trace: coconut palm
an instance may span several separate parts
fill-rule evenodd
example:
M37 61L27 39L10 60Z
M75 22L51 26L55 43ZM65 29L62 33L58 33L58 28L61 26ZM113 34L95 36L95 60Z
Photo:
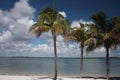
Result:
M36 23L31 26L30 31L30 32L35 34L37 37L41 36L41 33L49 31L51 31L53 39L54 47L54 54L55 68L54 80L58 79L57 78L57 52L56 43L56 39L57 35L63 35L64 38L67 39L67 33L69 29L69 23L67 19L62 15L58 13L58 11L54 8L56 7L49 7L47 8L46 8L42 11L41 11L39 15L38 20Z
M80 49L81 47L81 54L80 52L81 56L80 67L80 77L82 77L83 65L83 56L84 42L88 39L88 35L89 35L87 31L89 30L86 30L87 25L86 27L87 24L84 24L80 23L80 27L75 27L71 29L70 37L71 39L72 40L78 43L80 43L79 46Z
M92 25L91 30L92 35L95 37L96 41L96 46L91 46L91 43L90 46L87 47L87 51L89 51L94 50L94 49L99 47L104 46L106 50L106 65L107 67L106 72L106 76L108 80L109 80L109 71L110 73L109 67L110 63L109 65L109 49L112 48L116 48L116 47L120 42L120 38L119 40L120 36L120 33L119 35L120 31L120 18L116 18L114 17L110 19L112 20L108 20L107 21L106 16L104 12L99 12L97 13L92 15L91 18L94 22L95 24Z

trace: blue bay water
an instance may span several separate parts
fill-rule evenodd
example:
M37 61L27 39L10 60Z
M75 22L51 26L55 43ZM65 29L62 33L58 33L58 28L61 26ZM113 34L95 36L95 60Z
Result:
M17 75L43 75L52 76L54 73L54 58L10 58L6 57L8 58L0 58L0 74ZM86 58L88 59L84 59L83 72L83 76L91 76L95 77L104 76L106 75L106 59L104 58ZM61 76L79 76L80 72L80 59L78 58L59 58L58 61L58 75ZM110 61L110 76L120 76L120 58L111 58Z

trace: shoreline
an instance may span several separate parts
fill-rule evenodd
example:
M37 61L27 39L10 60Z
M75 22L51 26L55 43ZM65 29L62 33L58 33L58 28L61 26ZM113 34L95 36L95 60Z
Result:
M49 76L45 76L31 75L9 75L5 74L7 75L1 74L0 75L0 80L53 80L53 77ZM58 79L56 80L107 80L106 77L94 77L86 76L81 78L76 76L58 76ZM117 77L110 77L110 80L120 80L120 77L116 76Z
M1 77L1 75L12 76L35 76L48 77L48 76L51 77L54 75L42 75L30 74L0 74ZM106 78L106 76L82 76L82 78ZM66 76L62 75L58 75L58 77L65 77L76 78L80 78L80 76L70 76L64 75ZM117 76L109 76L110 78L119 77L120 77L120 76L116 75Z
M51 58L55 58L53 57L33 57L21 56L14 56L8 57L4 56L0 56L0 58L46 58L50 59ZM83 59L106 59L106 57L83 57ZM80 59L80 57L58 57L58 59ZM110 57L110 59L120 59L120 57Z

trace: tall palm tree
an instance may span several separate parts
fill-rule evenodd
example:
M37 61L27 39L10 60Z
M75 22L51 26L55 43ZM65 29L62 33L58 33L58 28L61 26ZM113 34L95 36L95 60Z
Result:
M79 28L77 27L71 29L70 37L71 39L72 40L78 43L80 43L79 46L80 49L81 47L81 52L80 55L81 53L80 66L80 77L82 77L83 67L83 55L84 43L88 38L88 33L86 29L87 25L88 24L84 24L80 23L80 27Z
M51 31L53 39L54 47L54 57L55 69L54 80L58 79L57 78L57 52L56 43L56 39L57 35L63 35L63 36L66 40L68 35L67 33L69 29L69 23L68 21L63 15L59 14L59 12L54 8L56 7L49 7L47 8L46 8L42 11L41 11L39 15L38 20L35 24L32 25L29 31L32 33L36 34L37 38L38 37L42 34L41 33L49 31Z
M110 73L109 64L110 66L109 61L109 49L112 48L116 48L116 47L120 42L120 38L119 40L120 34L119 35L120 29L120 18L118 18L116 19L115 17L110 20L108 20L107 21L106 16L104 12L99 12L97 13L92 15L91 18L94 22L95 23L91 28L91 32L94 37L95 37L96 41L96 46L91 46L91 45L87 47L87 51L89 51L94 50L94 49L99 47L104 46L106 50L106 65L107 67L106 72L106 76L108 80L109 80L109 71Z

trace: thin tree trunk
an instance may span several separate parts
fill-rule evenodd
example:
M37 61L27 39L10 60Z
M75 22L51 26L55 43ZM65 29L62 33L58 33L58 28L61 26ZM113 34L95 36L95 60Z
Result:
M85 46L81 45L81 53L80 66L80 79L82 77L83 67L83 49L84 47Z
M57 54L56 41L56 36L55 34L53 38L54 42L54 60L55 66L54 69L55 67L54 79L55 80L57 79Z
M106 67L107 65L106 74L107 80L109 80L109 73L110 71L109 66L110 68L109 63L109 48L106 48Z

